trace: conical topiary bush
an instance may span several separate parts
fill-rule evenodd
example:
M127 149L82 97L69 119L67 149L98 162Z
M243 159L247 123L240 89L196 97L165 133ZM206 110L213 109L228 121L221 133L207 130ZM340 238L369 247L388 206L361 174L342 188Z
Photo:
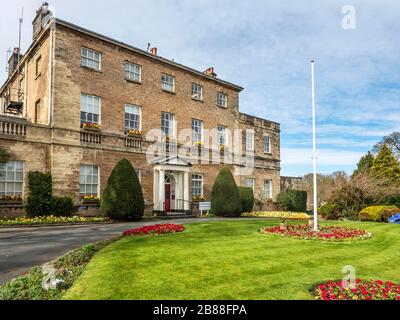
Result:
M232 217L239 217L242 212L242 206L239 191L234 178L231 172L228 168L222 169L217 177L213 186L211 198L211 213L217 216Z
M114 168L108 180L101 202L101 213L106 216L114 219L125 220L131 220L135 221L139 220L143 217L144 209L144 201L142 189L137 175L135 170L131 164L127 159L122 159Z

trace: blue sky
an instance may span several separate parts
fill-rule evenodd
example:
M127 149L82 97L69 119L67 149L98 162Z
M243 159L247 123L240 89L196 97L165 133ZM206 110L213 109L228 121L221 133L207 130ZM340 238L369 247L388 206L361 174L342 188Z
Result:
M400 2L387 0L327 0L321 1L307 0L253 1L209 0L186 1L182 0L112 1L98 1L56 0L49 3L55 8L56 16L144 49L149 42L158 47L160 55L201 70L213 65L219 77L245 87L240 100L240 111L266 118L281 123L282 133L282 175L302 175L311 171L311 122L310 57L316 58L317 125L318 129L319 171L326 174L340 169L351 173L361 155L367 151L383 136L400 128L400 43L398 38L400 27ZM17 45L18 33L18 18L22 5L25 9L25 21L23 35L23 50L27 48L31 39L31 22L40 1L16 0L1 4L3 15L0 21L1 36L0 45L1 68L0 79L5 80L6 50ZM343 5L353 5L356 11L356 29L347 30L342 28Z

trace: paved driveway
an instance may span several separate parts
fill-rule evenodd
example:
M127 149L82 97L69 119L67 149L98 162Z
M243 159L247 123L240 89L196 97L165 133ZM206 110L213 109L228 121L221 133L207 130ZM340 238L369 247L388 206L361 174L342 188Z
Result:
M202 219L180 219L164 221L160 222L159 220L149 222L125 223L105 225L65 226L38 227L26 228L0 229L0 286L18 275L28 270L32 267L40 265L53 260L69 251L90 243L111 238L119 235L126 230L137 226L150 225L161 223L182 223L184 224L208 221L226 220L222 218L206 218Z

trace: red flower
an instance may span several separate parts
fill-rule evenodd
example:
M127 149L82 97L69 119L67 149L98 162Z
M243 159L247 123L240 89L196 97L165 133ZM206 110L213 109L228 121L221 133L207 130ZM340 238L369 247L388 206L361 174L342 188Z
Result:
M124 236L137 235L149 235L156 234L154 235L162 234L179 232L183 232L184 231L184 227L183 225L173 224L157 224L159 225L147 226L133 229L125 231L123 234Z

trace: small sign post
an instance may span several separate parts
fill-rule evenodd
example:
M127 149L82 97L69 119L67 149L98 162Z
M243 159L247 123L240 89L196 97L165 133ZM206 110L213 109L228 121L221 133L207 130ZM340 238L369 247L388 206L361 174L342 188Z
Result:
M203 216L203 212L205 211L207 212L211 210L211 202L200 202L199 205L199 211L201 212L201 216Z

